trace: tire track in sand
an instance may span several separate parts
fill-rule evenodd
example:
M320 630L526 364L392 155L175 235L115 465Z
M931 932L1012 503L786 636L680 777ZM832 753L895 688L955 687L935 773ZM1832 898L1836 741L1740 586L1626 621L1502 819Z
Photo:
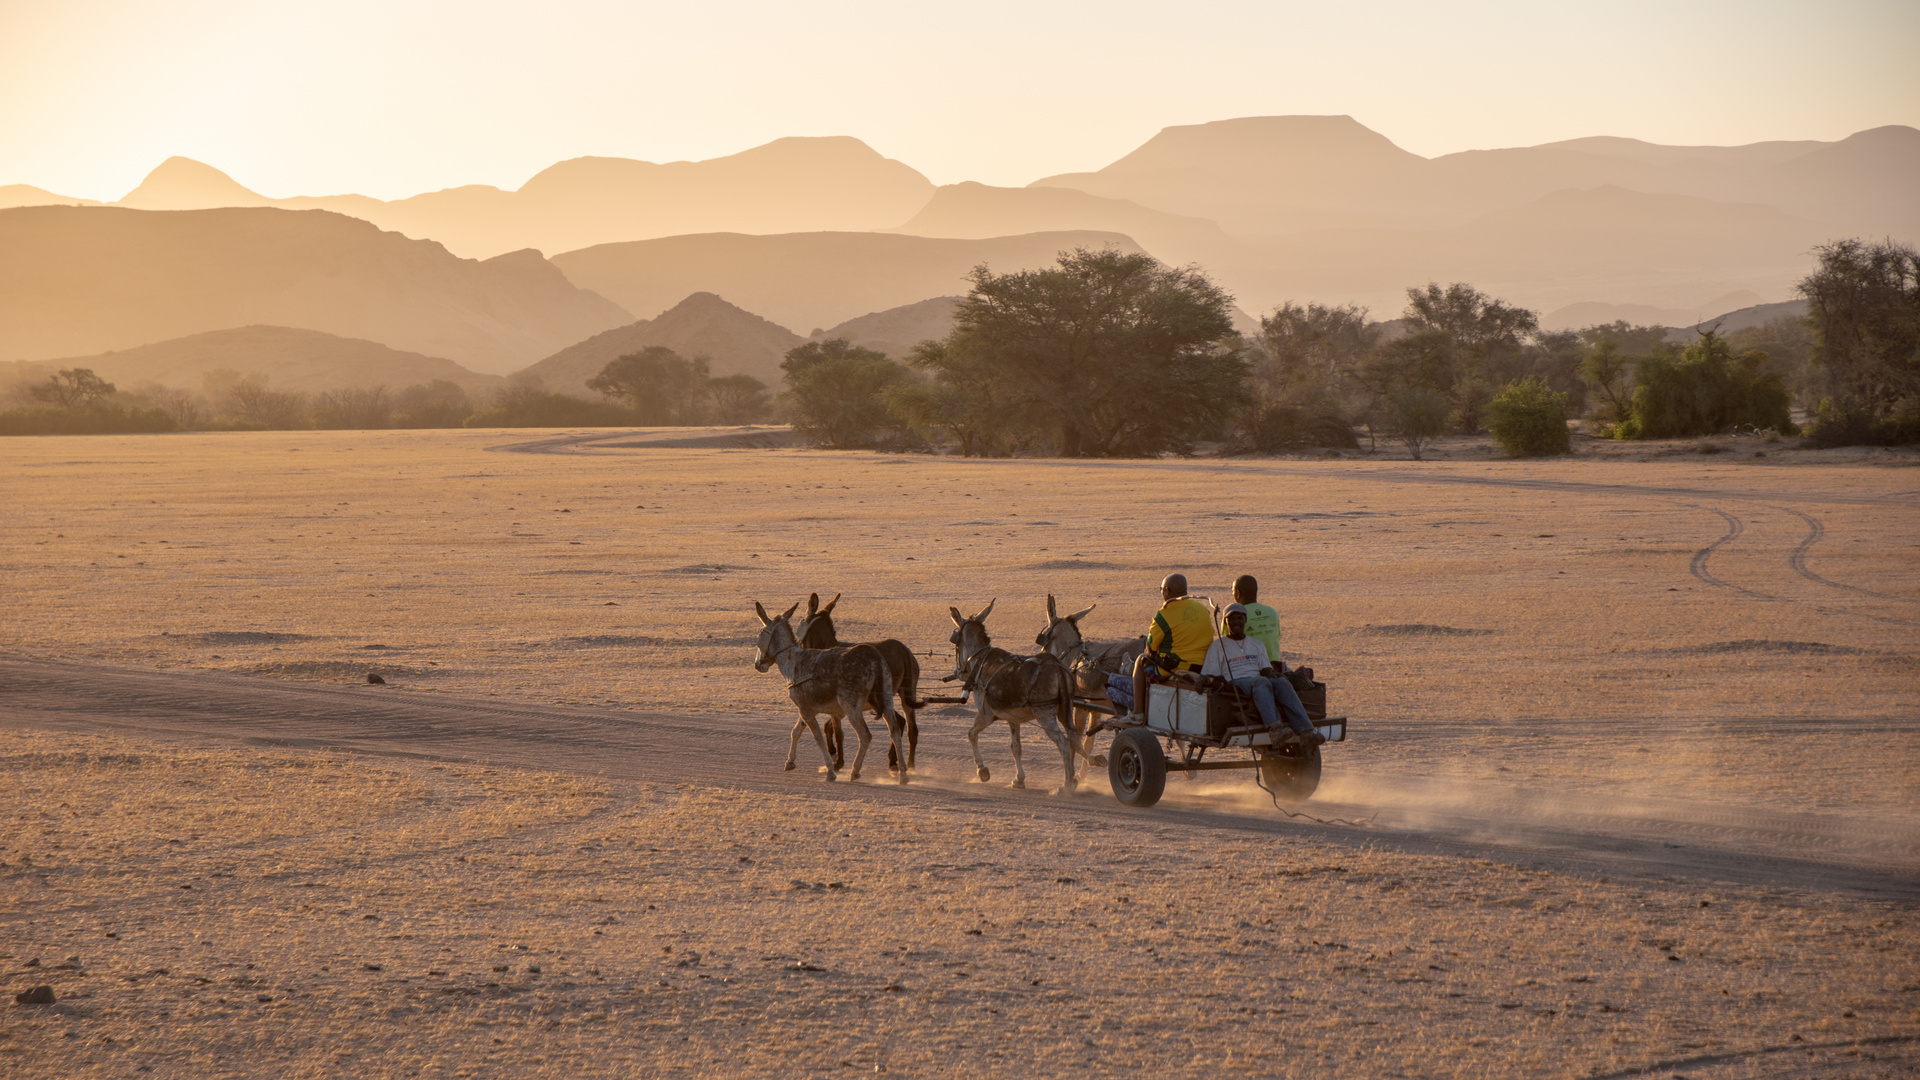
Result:
M1809 534L1794 551L1789 560L1790 566L1803 578L1837 589L1858 593L1876 598L1906 603L1920 603L1912 598L1897 596L1830 580L1810 570L1806 564L1806 556L1811 547L1825 536L1825 524L1813 516L1785 507L1773 507L1801 518L1810 528Z
M1842 608L1835 608L1808 601L1761 592L1730 582L1713 574L1709 568L1711 558L1718 550L1744 533L1745 525L1740 519L1716 507L1706 507L1695 505L1691 508L1707 510L1721 517L1727 523L1727 532L1694 554L1689 567L1691 575L1705 584L1727 589L1753 599L1805 606L1822 613L1870 620L1906 627L1920 625L1913 620L1885 616ZM1832 582L1807 570L1804 565L1805 552L1825 531L1817 520L1795 511L1788 511L1806 519L1815 530L1788 558L1789 567L1802 576L1818 583L1887 599L1902 599Z

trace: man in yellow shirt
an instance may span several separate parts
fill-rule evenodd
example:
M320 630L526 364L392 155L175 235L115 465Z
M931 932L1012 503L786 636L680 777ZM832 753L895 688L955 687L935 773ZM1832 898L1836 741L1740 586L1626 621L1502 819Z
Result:
M1198 672L1215 637L1211 610L1208 605L1187 595L1188 583L1184 575L1176 573L1166 577L1162 582L1163 604L1154 617L1147 634L1147 649L1136 661L1133 674L1133 702L1128 720L1144 723L1150 673Z

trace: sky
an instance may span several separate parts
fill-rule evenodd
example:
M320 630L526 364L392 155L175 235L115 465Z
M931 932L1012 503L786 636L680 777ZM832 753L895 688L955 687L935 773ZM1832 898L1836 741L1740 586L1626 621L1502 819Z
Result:
M665 161L723 156L787 135L852 135L940 182L1022 185L1049 174L1102 168L1167 126L1261 114L1346 114L1422 156L1603 134L1682 144L1837 138L1874 126L1920 122L1920 2L1880 0L1613 3L1215 0L1174 3L977 0L967 5L882 2L575 0L302 0L0 0L0 184L27 183L73 197L117 200L168 155L201 159L269 197L358 192L387 199L474 182L513 189L550 163L587 154Z

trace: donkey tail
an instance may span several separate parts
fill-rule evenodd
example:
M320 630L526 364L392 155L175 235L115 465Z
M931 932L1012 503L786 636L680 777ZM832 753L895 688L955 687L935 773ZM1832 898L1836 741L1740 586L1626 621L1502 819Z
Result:
M901 696L911 708L917 709L926 707L928 703L918 698L918 690L921 672L919 660L909 651L905 659L905 669L899 682Z

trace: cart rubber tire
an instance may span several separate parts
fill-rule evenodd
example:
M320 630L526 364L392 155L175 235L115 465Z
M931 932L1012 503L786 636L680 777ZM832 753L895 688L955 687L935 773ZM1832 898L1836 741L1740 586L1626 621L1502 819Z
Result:
M1116 798L1123 805L1145 808L1155 805L1163 795L1166 781L1166 757L1158 738L1145 728L1133 728L1118 732L1107 755L1110 784Z
M1320 782L1322 767L1321 747L1315 745L1304 759L1291 759L1273 755L1261 756L1260 765L1262 782L1282 800L1293 802L1304 801L1311 797Z

